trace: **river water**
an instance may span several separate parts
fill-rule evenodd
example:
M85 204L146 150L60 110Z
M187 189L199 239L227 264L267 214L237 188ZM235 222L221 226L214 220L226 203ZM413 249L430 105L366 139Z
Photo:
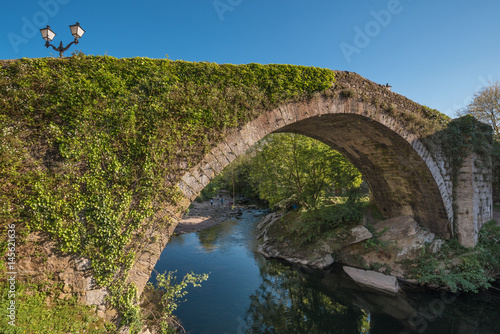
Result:
M154 270L161 272L177 270L176 276L180 279L188 272L201 273L210 273L209 280L202 283L202 287L188 288L187 300L180 304L176 314L187 331L194 334L257 333L448 333L500 333L500 297L492 293L452 295L445 292L424 292L408 287L398 297L363 290L344 274L341 267L333 267L329 272L308 270L289 266L276 260L266 260L256 250L258 243L255 226L265 213L258 210L243 210L243 215L238 219L231 219L203 231L171 237ZM156 281L153 274L151 281Z

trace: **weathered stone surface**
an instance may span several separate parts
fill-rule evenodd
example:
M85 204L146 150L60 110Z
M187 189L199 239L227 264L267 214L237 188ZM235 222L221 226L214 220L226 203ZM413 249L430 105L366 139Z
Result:
M355 227L350 230L351 234L351 237L343 243L344 247L346 245L358 243L371 238L373 237L372 233L365 227L361 225Z
M401 216L385 220L380 222L375 225L377 232L382 233L380 240L388 243L393 242L392 248L396 250L395 255L396 253L395 261L400 261L408 258L413 251L419 250L426 245L425 244L433 241L435 237L434 234L421 228L412 216Z
M261 220L257 226L257 229L261 230L262 229L265 227L269 228L271 222L272 224L283 216L283 213L278 212L274 212L267 215Z
M345 266L343 268L346 273L357 283L361 286L376 290L382 292L392 294L397 294L401 289L397 281L396 277L379 273L379 272L363 270Z
M107 290L105 289L98 289L96 290L91 290L86 292L86 304L89 305L101 305L105 304L105 297L107 294Z
M422 248L429 244L434 252L438 250L442 246L443 241L439 239L435 239L435 235L419 226L412 216L401 216L378 222L374 225L380 245L377 247L368 248L363 245L357 244L349 245L341 249L338 255L337 261L346 264L357 267L364 267L368 268L373 267L379 268L379 271L390 271L392 275L399 277L404 277L408 274L406 268L401 261L415 259L421 252ZM360 258L362 263L359 262Z
M89 260L84 258L80 258L75 261L76 267L77 270L80 271L90 269L91 265Z

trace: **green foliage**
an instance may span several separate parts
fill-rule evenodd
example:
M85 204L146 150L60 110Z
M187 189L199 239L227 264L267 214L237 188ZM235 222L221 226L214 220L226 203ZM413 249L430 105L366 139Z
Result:
M173 275L177 272L176 271L160 274L156 275L156 289L161 289L163 293L161 300L161 304L163 311L160 317L160 323L161 333L165 334L173 332L173 329L169 326L168 322L172 317L173 312L177 309L179 303L183 301L187 293L186 288L189 284L195 287L200 287L202 282L207 280L209 278L209 274L201 274L187 273L180 282L176 283L176 276Z
M253 149L247 154L243 154L239 156L228 165L224 169L216 178L219 185L219 189L228 190L232 196L234 190L234 194L240 194L249 197L253 197L256 195L257 191L252 183L250 171L254 164L254 153Z
M492 135L490 127L477 121L474 117L467 115L451 121L448 125L442 132L438 134L441 138L443 150L452 168L454 174L457 174L465 158L473 152L484 158L484 162L491 162L491 151Z
M8 284L3 281L0 285L0 315L2 319L0 326L0 333L11 334L23 333L42 334L91 333L97 334L100 333L111 333L114 326L110 323L104 323L95 313L90 306L79 305L74 298L68 300L56 299L49 302L47 298L52 294L59 294L58 290L54 287L49 289L45 286L39 286L23 284L24 285L16 285L16 317L15 321L16 327L7 324L8 319L7 314L10 301L8 297Z
M458 185L458 176L464 160L475 152L485 167L495 167L492 163L492 159L494 155L492 148L493 139L492 134L491 127L485 124L478 122L472 115L466 115L455 120L451 120L446 127L432 136L440 143L443 152L451 168L451 172L452 180L454 185ZM453 198L456 199L456 186L453 189ZM493 173L498 175L498 172Z
M270 207L287 207L293 204L315 208L320 202L321 198L334 192L342 192L349 189L359 187L362 181L360 173L348 160L325 144L311 138L295 134L284 133L269 135L260 142L250 170L250 180L258 190L259 197L269 202Z
M369 224L368 223L365 227L367 228L372 235L372 238L368 239L364 241L363 246L368 249L373 250L385 251L395 242L386 241L382 241L380 238L383 234L389 230L389 227L384 228L381 232L377 232L374 226Z
M308 234L320 233L345 225L350 225L359 223L362 218L362 209L365 203L358 198L353 200L348 198L345 202L341 202L333 205L328 205L313 209L304 211L301 218L302 218L304 232L309 229Z
M367 203L367 198L361 198L357 196L353 199L345 198L337 198L336 204L323 205L316 208L297 210L291 211L281 218L281 222L273 224L269 230L270 235L274 235L281 239L286 239L299 245L307 243L313 243L319 238L328 233L333 233L338 234L340 230L344 230L350 226L357 224L361 221L363 209Z
M253 164L253 154L243 154L239 156L224 168L222 172L217 175L201 192L196 201L202 202L208 200L217 196L218 192L222 190L229 191L232 197L234 191L234 195L243 195L247 197L254 197L256 191L253 187L250 178L250 170Z
M121 315L121 325L129 326L132 333L137 333L140 329L142 324L140 308L138 305L137 294L137 288L134 283L125 284L125 278L114 282L109 288L109 293L106 297L110 303Z
M196 198L197 202L201 202L209 200L215 197L219 191L220 190L224 188L224 185L222 181L222 175L220 174L213 179L212 179L210 183L201 191L199 196Z
M468 292L477 292L481 289L486 289L490 287L490 282L494 280L500 273L500 228L495 221L490 221L484 225L480 232L478 245L472 250L461 246L456 240L451 240L446 242L438 253L432 253L428 247L424 248L418 259L407 263L410 265L412 277L416 279L420 282L449 288L453 292L461 291Z
M326 69L285 65L224 65L140 58L120 59L104 56L94 57L79 54L67 59L24 59L9 63L0 69L0 218L2 222L15 223L19 231L44 231L56 242L62 252L78 254L90 258L96 281L101 286L109 285L116 272L131 266L135 253L134 235L140 235L141 229L166 227L170 221L152 221L156 212L166 206L175 205L181 197L176 185L182 174L179 163L184 161L186 168L195 165L209 149L226 135L228 129L243 125L263 111L291 100L303 99L330 87L334 80L333 72Z

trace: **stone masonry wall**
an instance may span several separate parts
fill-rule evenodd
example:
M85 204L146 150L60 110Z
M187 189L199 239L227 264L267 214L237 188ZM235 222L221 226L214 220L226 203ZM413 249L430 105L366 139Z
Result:
M473 152L463 163L458 176L457 184L455 185L456 197L456 226L455 230L460 244L466 247L474 247L478 240L479 231L483 224L493 218L492 181L491 168L487 168L485 162Z

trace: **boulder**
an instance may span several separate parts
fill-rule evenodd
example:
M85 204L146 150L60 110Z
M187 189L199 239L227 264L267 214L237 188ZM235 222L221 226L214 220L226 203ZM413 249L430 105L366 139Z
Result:
M371 238L373 237L372 233L366 228L361 225L360 225L353 227L350 231L351 235L343 244L343 246L346 246L352 244L358 243Z
M349 266L344 266L343 268L347 275L348 275L359 285L366 288L375 290L379 292L387 293L393 295L397 294L401 289L396 278L396 277L388 275L373 271L357 269Z

